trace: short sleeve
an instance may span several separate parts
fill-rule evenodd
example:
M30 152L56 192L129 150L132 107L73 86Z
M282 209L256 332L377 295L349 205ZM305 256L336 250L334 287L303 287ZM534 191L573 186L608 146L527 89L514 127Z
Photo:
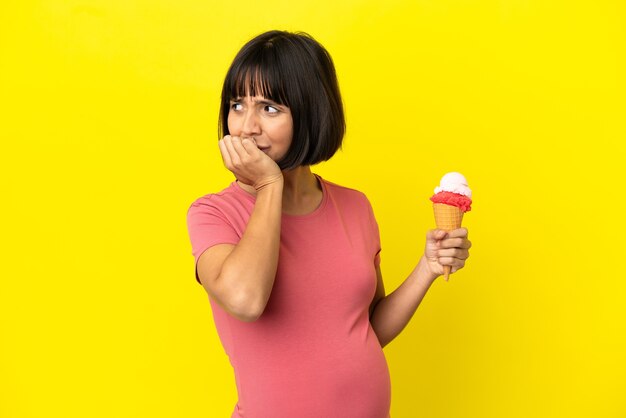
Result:
M218 244L231 244L235 245L239 242L240 238L237 232L230 223L222 211L211 202L210 196L196 200L189 208L187 214L187 226L192 249L192 253L195 259L196 271L196 280L200 283L197 273L197 263L200 256L209 248Z

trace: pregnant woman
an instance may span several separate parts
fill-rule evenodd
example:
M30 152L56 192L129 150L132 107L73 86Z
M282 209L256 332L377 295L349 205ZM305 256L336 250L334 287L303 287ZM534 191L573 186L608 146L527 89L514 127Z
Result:
M390 409L390 377L382 348L397 336L409 321L434 280L450 265L453 273L464 266L470 245L466 229L427 231L424 254L418 254L416 267L395 291L386 296L380 268L380 241L377 223L369 201L363 193L330 182L311 172L311 166L331 158L341 145L345 130L343 107L332 59L326 50L308 34L271 31L251 39L238 53L228 71L222 88L219 147L225 167L233 173L236 180L221 191L198 198L188 210L187 223L196 265L196 278L208 293L218 334L234 370L239 397L232 418L388 418Z

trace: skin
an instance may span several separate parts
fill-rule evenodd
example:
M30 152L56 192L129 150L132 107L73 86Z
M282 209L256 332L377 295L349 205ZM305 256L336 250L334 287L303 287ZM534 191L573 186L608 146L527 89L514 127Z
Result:
M239 186L256 197L255 206L242 238L237 245L216 245L205 251L198 261L198 275L207 292L230 314L244 321L254 321L260 317L269 299L276 274L280 241L281 213L298 215L310 213L318 207L322 199L322 190L309 166L301 166L289 171L281 171L275 162L285 155L292 141L293 121L289 109L258 96L248 97L232 101L228 119L229 134L218 142L224 165L236 176ZM424 252L412 272L395 291L386 296L381 271L377 268L377 290L370 306L370 321L380 343L383 347L395 338L409 322L433 282L443 274L443 265L450 265L452 274L465 266L471 245L467 229L461 228L448 232L436 229L427 232Z

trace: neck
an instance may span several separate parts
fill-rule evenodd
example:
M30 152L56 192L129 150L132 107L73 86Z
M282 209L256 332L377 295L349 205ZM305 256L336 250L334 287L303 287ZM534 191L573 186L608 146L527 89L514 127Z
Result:
M321 187L316 177L311 171L309 166L301 166L289 171L283 171L284 182L283 197L283 212L288 214L299 215L310 213L318 207L322 199L322 194Z
M283 171L284 184L283 195L285 197L297 198L304 195L310 194L319 189L316 176L311 171L309 166L300 166L288 171Z

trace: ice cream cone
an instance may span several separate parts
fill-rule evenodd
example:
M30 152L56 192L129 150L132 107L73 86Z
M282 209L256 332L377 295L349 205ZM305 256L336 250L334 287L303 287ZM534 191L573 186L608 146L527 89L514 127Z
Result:
M435 220L437 228L447 231L450 231L461 227L462 220L464 212L458 207L440 203L434 203L433 205ZM451 270L451 266L443 266L444 272L444 280L448 281L448 277Z

